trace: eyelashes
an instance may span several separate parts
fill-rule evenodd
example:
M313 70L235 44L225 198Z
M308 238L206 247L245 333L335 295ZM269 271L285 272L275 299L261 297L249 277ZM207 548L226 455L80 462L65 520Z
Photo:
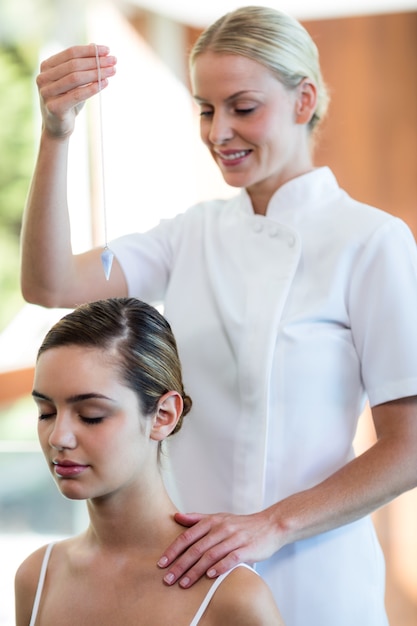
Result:
M49 419L47 418L55 417L56 414L54 413L43 413L45 414L40 414L38 417L39 421Z
M80 418L84 423L92 425L98 424L103 422L104 418L105 417L101 417L89 418L80 416Z
M234 110L234 114L240 116L244 116L249 115L255 111L257 107L250 107L248 108L237 108ZM214 115L214 111L208 110L204 111L200 111L200 117L203 118L210 118Z
M79 419L84 423L90 425L95 425L100 423L103 422L104 418L103 416L94 417L87 417L80 415L79 414ZM41 421L49 419L54 418L56 417L56 413L43 413L38 416L39 421Z

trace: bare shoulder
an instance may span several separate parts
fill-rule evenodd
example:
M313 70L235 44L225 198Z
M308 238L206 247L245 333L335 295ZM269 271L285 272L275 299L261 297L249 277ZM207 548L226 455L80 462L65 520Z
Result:
M252 570L245 567L237 567L225 578L216 591L211 602L210 610L207 611L207 616L210 620L207 625L211 624L226 623L230 626L285 626L270 589L263 579ZM201 620L201 626L206 625L206 621Z
M33 595L35 595L42 563L48 545L44 545L31 554L21 563L16 572L15 581L16 589L24 591L28 594L32 588L33 590Z
M16 614L16 626L27 625L30 621L34 601L43 559L46 551L47 546L45 545L31 554L21 563L16 572L15 579L15 592Z

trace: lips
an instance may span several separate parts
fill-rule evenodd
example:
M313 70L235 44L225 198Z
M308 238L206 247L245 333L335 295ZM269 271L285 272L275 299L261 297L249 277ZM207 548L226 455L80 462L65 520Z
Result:
M242 162L251 152L251 150L230 150L226 151L217 151L215 152L218 158L227 166L231 165L235 165Z
M59 477L64 478L69 478L76 477L83 473L88 467L88 465L79 464L79 463L67 460L53 460L54 473Z

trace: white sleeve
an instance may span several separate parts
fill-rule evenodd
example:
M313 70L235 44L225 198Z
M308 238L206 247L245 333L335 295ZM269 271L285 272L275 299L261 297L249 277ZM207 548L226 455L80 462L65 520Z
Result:
M353 270L349 296L349 310L354 341L362 363L362 376L371 406L403 397L417 395L417 254L416 243L410 230L400 219L393 219L386 222L374 233L361 253Z
M139 298L148 302L159 302L163 301L168 284L172 267L174 262L175 248L181 235L183 219L183 214L171 219L163 220L155 227L144 233L134 233L123 236L110 242L109 247L115 255L121 266L127 282L129 295Z

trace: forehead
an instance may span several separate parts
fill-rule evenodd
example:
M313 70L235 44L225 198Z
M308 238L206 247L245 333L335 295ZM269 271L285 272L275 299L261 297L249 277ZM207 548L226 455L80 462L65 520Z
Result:
M50 388L80 385L85 387L89 385L101 386L119 378L117 360L114 353L98 348L73 345L50 348L42 353L39 357L35 367L34 387L39 390L46 387Z
M210 51L206 51L196 57L190 73L191 80L194 96L203 97L205 92L216 90L227 93L233 90L246 91L255 90L265 90L272 82L277 83L278 81L264 65L254 60L241 55L217 53Z

